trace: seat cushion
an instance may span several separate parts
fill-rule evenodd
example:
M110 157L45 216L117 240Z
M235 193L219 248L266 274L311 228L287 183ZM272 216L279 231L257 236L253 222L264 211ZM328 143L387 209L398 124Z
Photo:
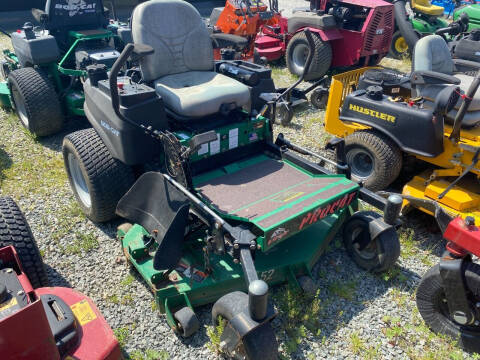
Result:
M444 11L444 8L440 6L434 5L431 4L429 0L412 0L412 8L422 13L433 16L439 16L443 15Z
M190 71L183 73L165 76L159 79L154 82L157 93L162 97L167 108L182 116L198 118L213 114L218 113L222 104L227 104L234 103L238 108L248 104L250 100L250 92L247 86L235 80L224 75L213 72Z

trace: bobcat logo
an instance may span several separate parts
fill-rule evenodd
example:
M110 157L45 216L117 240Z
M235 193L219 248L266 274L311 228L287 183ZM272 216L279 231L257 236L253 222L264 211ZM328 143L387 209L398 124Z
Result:
M87 4L85 0L65 0L66 4L56 4L55 7L57 9L67 10L69 12L69 16L72 17L78 15L95 11L96 3Z

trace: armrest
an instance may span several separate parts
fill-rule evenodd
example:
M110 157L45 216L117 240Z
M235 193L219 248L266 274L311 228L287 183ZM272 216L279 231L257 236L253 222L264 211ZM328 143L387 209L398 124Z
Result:
M48 16L45 12L45 11L35 8L32 8L31 11L32 15L35 19L38 22L42 24L48 20Z
M243 50L248 45L248 41L246 38L239 36L230 34L218 33L214 33L210 35L215 49L219 49L223 48L232 47L239 51Z
M451 84L456 85L460 84L461 80L454 76L432 71L414 71L411 75L411 84L416 85L421 85L430 84L434 85L441 84Z
M464 73L465 72L476 71L480 70L480 63L478 62L461 59L452 59L454 63L456 71Z

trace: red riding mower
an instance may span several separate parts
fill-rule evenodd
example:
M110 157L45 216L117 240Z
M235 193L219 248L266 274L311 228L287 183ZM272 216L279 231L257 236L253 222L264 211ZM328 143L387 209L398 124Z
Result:
M224 7L218 7L214 8L209 19L209 23L214 32L220 32L235 40L235 46L222 49L216 49L215 54L215 59L218 60L222 59L227 60L239 59L249 61L253 59L258 63L261 59L255 52L255 39L260 30L264 27L275 28L283 26L286 27L286 19L281 16L278 10L278 0L270 0L270 9L262 2L258 0L227 0Z
M303 32L306 27L315 35L315 53L308 76L305 80L314 80L323 77L330 68L348 67L358 65L377 64L388 52L394 27L393 10L393 5L381 0L364 1L360 0L331 1L327 0L310 0L310 9L295 12L287 21L283 17L278 26L263 26L255 41L255 50L260 57L264 56L269 60L276 60L286 54L286 61L291 74L302 75L309 49L307 40Z
M428 270L421 280L416 293L417 308L425 322L434 332L447 335L455 340L465 350L478 353L480 349L480 264L472 261L472 255L480 256L480 228L475 225L475 219L469 216L464 219L453 216L447 212L435 201L405 195L401 195L404 200L417 207L427 209L434 215L445 240L447 241L446 250L439 263ZM381 196L389 196L393 194L386 192L381 192Z
M11 198L0 198L0 352L2 360L19 359L33 360L44 359L52 360L63 359L113 360L122 358L121 351L112 331L91 299L70 288L58 287L48 287L47 277L39 250L28 225L20 210Z

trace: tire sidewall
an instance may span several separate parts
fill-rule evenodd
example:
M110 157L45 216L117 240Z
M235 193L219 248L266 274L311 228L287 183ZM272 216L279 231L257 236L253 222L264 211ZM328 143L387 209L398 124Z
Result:
M310 99L310 101L315 108L320 109L325 109L328 101L328 91L322 91L318 89L314 90Z
M454 322L443 314L438 304L442 301L444 291L438 263L435 266L428 270L426 274L423 276L417 289L416 303L421 315L426 323L434 332L446 334L454 340L459 342L459 345L468 351L480 352L480 327L478 332L465 328ZM468 265L475 267L478 272L476 276L470 271L467 268L464 273L464 277L466 285L471 291L469 284L474 283L479 289L480 285L480 266L474 262ZM424 318L425 304L431 309L429 305L433 304L434 313L429 312L430 317ZM428 296L428 301L423 297Z
M26 101L23 93L20 91L19 86L15 78L11 77L9 77L7 82L9 91L10 91L11 97L11 101L12 107L15 112L20 120L20 122L24 128L31 132L35 129L31 129L30 124L31 124L30 120L31 116L28 109L26 105ZM25 107L26 113L26 115L29 119L29 123L27 126L23 120L19 113L17 103L16 105L14 94L13 96L14 90L15 88Z
M355 240L352 235L354 230L358 228L362 228L360 230L369 232L369 224L365 221L360 218L352 218L345 224L343 234L344 244L347 251L357 265L363 269L370 271L374 271L376 269L380 267L381 263L378 255L384 252L383 248L380 241L374 240L376 244L377 254L372 260L368 260L360 256L357 252L354 247Z
M292 45L288 47L287 48L287 53L289 68L290 72L295 75L300 76L302 75L302 72L298 71L297 67L290 64L293 64L293 54L296 47L300 45L304 45L308 47L309 46L308 42L305 38L301 37L296 37L294 36L290 41L289 45Z
M396 50L395 46L395 42L401 37L403 37L400 32L401 31L397 31L393 34L391 44L389 51L389 55L393 58L399 60L401 60L404 56L408 56L409 52L408 50L405 52L401 53Z
M93 187L82 159L75 148L73 144L67 137L64 141L62 152L63 152L64 163L65 167L68 177L71 188L80 207L87 217L91 217L94 213L94 209L95 205ZM68 160L69 154L73 154L73 156L77 159L79 166L80 170L85 181L91 198L91 206L87 207L81 199L77 191L71 172L70 165Z

